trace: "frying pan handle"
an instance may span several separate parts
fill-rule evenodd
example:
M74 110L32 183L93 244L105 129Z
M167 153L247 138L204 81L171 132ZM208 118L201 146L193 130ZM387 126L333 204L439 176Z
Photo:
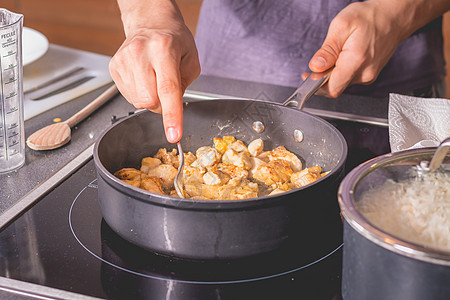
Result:
M313 96L319 88L323 86L328 80L330 75L333 68L321 73L311 73L305 80L287 100L282 104L285 106L296 106L298 110L302 110L302 109L311 96Z

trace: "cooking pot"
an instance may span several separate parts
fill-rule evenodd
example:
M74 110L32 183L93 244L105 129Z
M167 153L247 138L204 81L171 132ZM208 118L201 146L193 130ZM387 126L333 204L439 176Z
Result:
M241 200L201 200L183 199L153 193L128 185L117 178L112 174L123 167L139 168L142 157L154 155L163 146L169 150L177 147L166 142L161 116L148 111L140 111L113 125L100 137L95 146L94 157L97 172L100 209L107 224L121 237L145 249L166 255L192 259L231 259L266 253L282 247L300 247L317 256L324 255L342 243L342 227L336 195L338 186L344 175L344 165L347 154L347 143L338 130L324 120L299 110L272 102L229 99L212 100L184 103L184 135L181 141L185 152L193 152L201 146L212 145L213 138L227 135L234 136L246 143L258 138L263 139L266 151L282 145L300 157L306 167L318 165L330 173L310 185L277 195Z
M343 298L347 300L362 299L450 299L450 252L410 241L398 236L398 233L388 232L370 222L359 209L358 202L367 191L379 191L384 188L383 184L388 180L399 181L407 180L420 175L421 162L430 162L437 148L425 148L404 151L385 155L375 158L353 169L344 179L339 187L338 198L344 220L344 241L342 290ZM449 172L450 155L444 155L439 172ZM403 209L397 213L404 213Z

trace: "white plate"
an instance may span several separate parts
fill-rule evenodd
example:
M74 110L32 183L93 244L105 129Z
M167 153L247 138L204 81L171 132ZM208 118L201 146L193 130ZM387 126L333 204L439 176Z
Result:
M49 43L47 38L41 33L33 29L27 27L23 27L22 40L22 47L23 67L35 61L44 55L47 51L49 47Z

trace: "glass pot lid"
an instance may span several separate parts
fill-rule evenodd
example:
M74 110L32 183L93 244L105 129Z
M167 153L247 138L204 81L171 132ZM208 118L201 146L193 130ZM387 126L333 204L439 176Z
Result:
M444 150L441 154L439 166L433 173L425 171L440 148L428 148L408 150L377 157L362 164L351 171L344 179L339 187L338 196L340 208L343 216L350 226L365 237L375 243L394 252L421 260L450 266L450 239L449 235L450 225L448 218L450 214L450 152ZM428 237L437 240L435 244L428 241Z

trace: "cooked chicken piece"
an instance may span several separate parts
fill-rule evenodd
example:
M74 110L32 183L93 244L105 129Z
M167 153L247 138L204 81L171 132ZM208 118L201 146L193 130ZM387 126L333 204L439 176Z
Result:
M177 173L177 169L171 165L167 164L163 164L149 170L148 175L149 176L153 177L157 177L161 179L161 184L163 189L173 189L174 187L174 179Z
M169 194L169 196L180 198L176 190L174 189L175 190L171 190ZM186 193L184 193L184 194L186 198Z
M217 166L217 170L219 170L228 174L232 178L247 178L248 176L248 171L242 167L239 167L232 164L219 163Z
M183 172L184 196L193 199L242 199L258 197L261 189L262 194L276 195L310 183L328 174L327 172L321 174L321 168L317 166L301 171L302 164L299 158L287 150L284 146L280 146L273 150L263 152L264 142L260 139L256 139L247 146L241 141L232 136L225 136L213 139L214 147L205 146L198 149L195 155L190 152L184 154L185 158L185 166ZM161 147L155 157L146 157L142 159L140 171L132 168L125 168L115 173L117 177L130 184L153 192L178 197L173 184L179 163L179 158L176 148L169 152ZM258 183L253 182L248 179L255 179Z
M236 152L241 152L248 151L247 147L245 145L242 141L238 140L237 140L231 144L228 148L234 150Z
M191 184L198 185L203 183L203 176L206 172L206 168L196 167L192 167L192 165L190 166L185 166L183 172L183 181L185 185Z
M296 188L294 184L291 182L288 182L280 184L279 183L278 188L286 191L289 191L295 188Z
M124 168L114 173L114 175L118 178L122 180L128 180L133 181L135 180L140 181L142 172L134 168Z
M161 183L159 179L155 177L151 177L146 175L142 175L141 179L140 188L144 189L148 191L160 194L165 194L161 187Z
M211 199L221 200L225 199L223 197L224 187L226 186L222 186L212 185L202 184L200 187L200 196L204 198Z
M303 170L299 172L293 173L291 176L291 181L295 186L297 188L304 186L313 182L321 178L322 177L320 173L321 173L322 169L318 166L313 166L315 167L306 168Z
M276 188L276 189L269 193L268 196L270 196L280 194L286 192L286 190L280 188Z
M248 148L249 153L250 151L251 156L256 157L262 153L264 145L262 139L256 139L249 143Z
M200 200L212 200L201 196L194 196L192 197L191 198L191 199Z
M231 178L227 184L231 186L232 184L232 186L236 186L241 184L243 180L247 181L249 180L245 177L233 177L235 178Z
M152 178L148 176L144 173L140 171L133 168L124 168L115 173L114 175L123 181L134 186L153 192L161 194L165 194L164 193L161 188L161 184L157 178Z
M276 188L279 185L289 181L291 177L292 171L289 165L286 161L282 160L276 160L265 164L258 167L252 171L252 178L253 178L269 186L275 185Z
M267 163L271 161L270 160L269 156L271 152L272 151L265 151L263 152L257 156L257 158Z
M225 153L225 152L228 148L228 144L221 138L216 137L214 138L213 139L213 143L216 150L221 154Z
M174 149L173 148L171 152L167 152L167 149L165 148L160 148L154 157L161 160L163 164L168 164L173 166L176 168L178 168L179 160L178 162L177 151L178 150Z
M125 180L127 179L123 180L122 181L131 185L139 188L141 184L141 180Z
M214 147L217 149L220 154L226 153L225 152L227 149L228 151L229 146L236 141L235 137L231 136L223 136L223 138L219 138L217 137L213 138Z
M218 185L214 185L202 184L200 188L201 192L201 196L208 199L223 200L229 199L230 192L236 187L232 184L228 184L220 186Z
M220 153L217 150L213 148L208 146L203 146L205 147L200 147L196 152L196 154L197 160L192 163L191 166L196 167L208 167L213 165L219 162L221 157Z
M201 196L202 192L202 188L201 184L195 185L197 184L184 184L185 192L189 198L198 197L196 196Z
M229 200L250 198L258 196L258 185L245 179L239 179L231 181L227 184L222 186L202 184L201 187L201 196L208 199L225 200Z
M232 164L239 167L243 168L247 170L251 168L252 166L250 159L250 154L248 151L242 152L236 152L232 149L228 149L223 155L222 160L223 163L228 164Z
M185 167L186 165L190 165L197 159L196 157L193 153L189 152L188 153L184 153ZM177 167L178 169L178 166Z
M266 185L263 185L262 188L265 191L264 194L269 196L271 195L275 195L281 193L287 192L291 190L296 188L295 185L289 182L287 183L283 183L276 185L272 185L272 188L270 189L265 189ZM258 187L261 189L261 186Z
M209 171L204 174L203 177L203 182L208 185L223 185L227 183L230 180L231 176L226 173L219 170L212 170L214 171Z
M223 136L223 138L224 142L228 144L229 145L230 145L237 140L236 139L234 136Z
M231 191L228 197L228 199L242 199L258 197L258 184L245 179L242 179L239 183L238 185L234 186L234 187Z
M267 162L265 162L262 160L256 157L251 156L250 159L252 166L248 173L248 176L249 174L250 178L254 178L253 172L257 172L258 168L259 168L262 166L268 165L267 164Z
M278 160L282 160L288 162L292 170L292 171L297 172L301 170L302 168L302 164L299 158L294 154L290 152L283 146L279 146L270 152L268 154L270 161Z
M147 174L149 170L158 166L161 165L161 160L157 158L149 157L144 157L141 161L141 166L140 171L141 171Z
M325 172L321 173L321 177L323 177L330 173L330 171Z
M281 160L275 160L277 161L269 162L269 165L273 167L277 172L282 180L283 183L289 182L289 179L287 178L290 178L293 172L293 171L289 163L285 161Z
M303 170L306 170L310 173L315 173L320 174L322 172L322 168L319 166L312 166L314 167L310 167Z

